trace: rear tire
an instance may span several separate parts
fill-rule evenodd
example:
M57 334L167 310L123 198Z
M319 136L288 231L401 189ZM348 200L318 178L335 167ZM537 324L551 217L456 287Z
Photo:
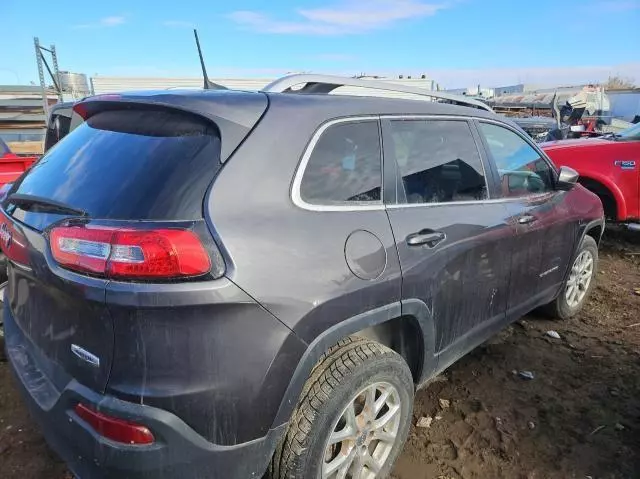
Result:
M566 320L578 314L584 306L594 285L598 263L598 247L596 241L590 236L585 236L577 252L576 256L558 297L553 301L544 307L544 311L552 317L557 319Z
M293 413L286 432L274 454L267 475L272 479L325 479L358 477L367 478L384 478L389 474L405 442L412 415L414 386L410 370L403 358L390 349L376 342L358 338L345 338L324 354L313 370L303 389L298 405ZM356 476L357 469L362 468L363 475Z

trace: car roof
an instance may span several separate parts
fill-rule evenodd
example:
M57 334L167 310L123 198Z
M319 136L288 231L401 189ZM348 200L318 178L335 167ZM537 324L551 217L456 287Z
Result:
M241 108L251 103L264 101L263 95L267 95L272 102L279 103L279 99L286 98L286 102L312 106L324 105L327 110L332 109L335 116L348 116L354 114L422 114L468 116L504 120L497 115L478 108L417 99L385 98L385 97L330 94L266 93L262 92L234 90L173 89L165 90L132 91L114 94L97 95L83 100L88 102L105 100L112 101L137 102L171 105L182 108L188 104L200 106L192 112L208 117L204 108L207 102L220 103L230 106L230 100Z
M223 141L222 162L226 159L261 118L265 111L273 112L284 121L294 118L312 127L337 118L358 116L399 115L429 115L483 118L494 120L522 131L518 125L496 114L482 109L433 101L365 96L338 95L334 94L262 92L233 90L203 90L184 89L180 90L159 90L137 91L92 96L81 100L73 108L85 119L102 110L120 108L125 105L140 104L152 107L169 107L195 114L215 123L221 131L222 136L232 141Z

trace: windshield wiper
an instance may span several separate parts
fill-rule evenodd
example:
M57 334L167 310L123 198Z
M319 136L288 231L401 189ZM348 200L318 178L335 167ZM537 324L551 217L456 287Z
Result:
M43 210L48 212L73 215L78 216L88 216L87 212L81 209L75 208L60 202L50 199L34 195L14 193L7 197L6 202L12 203L21 207L39 206Z

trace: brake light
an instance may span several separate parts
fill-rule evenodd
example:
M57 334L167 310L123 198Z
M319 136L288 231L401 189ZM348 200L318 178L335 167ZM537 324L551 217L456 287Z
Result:
M94 429L97 433L106 438L116 442L127 444L145 445L152 444L155 440L154 436L147 427L131 422L109 416L93 410L80 403L75 406L74 410L77 415Z
M79 226L63 226L52 229L50 236L51 247L53 256L60 265L66 268L116 279L163 279L196 276L209 272L211 268L211 261L198 236L190 230L178 229L165 229L143 230Z

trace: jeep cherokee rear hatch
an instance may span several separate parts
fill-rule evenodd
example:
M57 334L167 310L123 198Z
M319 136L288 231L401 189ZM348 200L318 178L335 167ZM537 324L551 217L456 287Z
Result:
M0 242L10 260L7 296L9 314L31 344L43 370L60 391L73 378L99 392L106 389L114 353L114 324L104 300L107 282L170 282L214 279L224 273L224 265L203 219L203 203L206 192L222 163L256 123L266 108L266 97L261 94L244 94L255 98L236 120L229 106L230 93L211 95L196 93L98 97L75 106L85 121L51 150L10 191L0 213Z

